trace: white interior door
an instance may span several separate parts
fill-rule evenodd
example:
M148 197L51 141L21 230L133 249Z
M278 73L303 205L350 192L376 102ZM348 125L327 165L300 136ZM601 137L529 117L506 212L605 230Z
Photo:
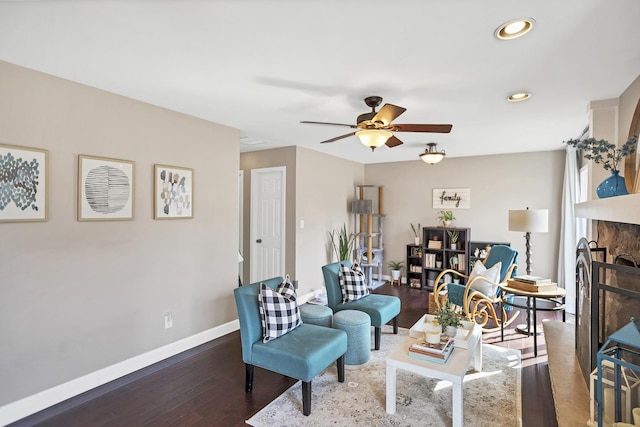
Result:
M286 167L276 167L274 168L255 169L251 171L251 279L252 283L261 280L279 276L284 277L284 244L286 193L285 185L286 181Z

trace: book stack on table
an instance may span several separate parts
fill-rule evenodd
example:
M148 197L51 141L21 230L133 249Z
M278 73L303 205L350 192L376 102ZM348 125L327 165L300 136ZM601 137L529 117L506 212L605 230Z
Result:
M516 276L508 280L508 286L515 289L522 290L530 292L542 292L553 291L557 289L557 283L552 281L548 278L541 277L529 275L522 275L520 276Z
M445 364L452 352L454 347L454 340L446 335L441 335L440 343L436 344L428 343L425 340L421 339L409 346L409 356L418 359L432 362L440 364Z

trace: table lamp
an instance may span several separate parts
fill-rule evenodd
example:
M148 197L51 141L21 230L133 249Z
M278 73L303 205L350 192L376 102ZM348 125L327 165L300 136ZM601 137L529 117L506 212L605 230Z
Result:
M531 275L532 254L531 250L530 233L544 233L548 232L548 209L529 209L528 206L526 210L509 210L509 230L525 232L526 246L526 274Z

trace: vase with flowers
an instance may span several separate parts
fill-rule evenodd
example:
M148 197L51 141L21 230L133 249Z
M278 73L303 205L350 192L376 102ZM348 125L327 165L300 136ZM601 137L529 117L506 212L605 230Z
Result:
M611 175L602 182L596 189L596 193L599 198L603 198L628 194L626 187L624 178L619 175L618 163L626 156L635 152L637 144L638 136L633 136L619 148L616 145L605 140L596 140L595 138L577 139L566 141L567 145L573 146L585 152L584 157L589 160L593 160L596 164L601 164L605 170L611 170Z

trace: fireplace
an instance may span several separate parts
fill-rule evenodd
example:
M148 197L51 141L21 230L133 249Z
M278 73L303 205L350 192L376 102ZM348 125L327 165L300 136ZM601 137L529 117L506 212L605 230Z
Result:
M640 319L640 270L637 266L637 261L640 257L640 226L633 224L626 224L607 221L598 221L599 246L582 238L577 246L576 291L576 337L575 344L576 356L588 384L590 374L596 366L596 354L609 335L627 324L632 316Z

